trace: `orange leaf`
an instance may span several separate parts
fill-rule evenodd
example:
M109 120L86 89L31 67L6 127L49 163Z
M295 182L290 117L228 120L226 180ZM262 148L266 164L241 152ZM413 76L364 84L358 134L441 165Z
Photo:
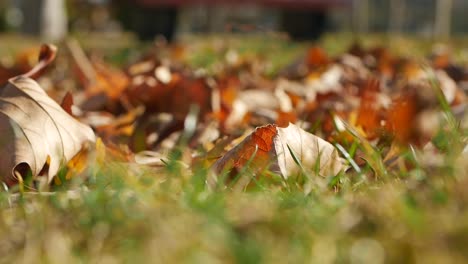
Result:
M96 95L102 93L106 94L110 99L115 100L119 98L122 94L129 84L128 77L121 71L117 69L112 68L111 66L99 61L96 61L92 63L95 70L95 80L90 82L86 86L86 92L91 96Z
M358 112L357 121L356 120L357 125L361 126L364 131L369 138L373 138L378 135L376 133L380 126L380 112L381 110L378 104L377 99L379 88L379 80L375 79L369 79L365 87L362 95L361 102Z
M392 106L389 112L388 117L387 127L399 142L404 143L409 141L413 135L414 130L413 126L413 122L415 118L417 110L415 103L416 99L414 94L407 94L399 97L394 101Z
M317 46L310 48L307 54L306 62L308 67L312 68L316 68L326 66L329 62L330 61L325 51L321 48Z
M276 120L276 124L280 127L286 127L290 124L288 123L296 123L297 121L297 115L293 112L288 112L278 111L278 116Z

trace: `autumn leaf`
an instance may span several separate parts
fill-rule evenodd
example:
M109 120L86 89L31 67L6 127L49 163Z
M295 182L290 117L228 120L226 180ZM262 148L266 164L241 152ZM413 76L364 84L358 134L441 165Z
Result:
M383 111L380 106L378 101L379 89L379 80L375 79L371 79L367 81L366 85L363 90L362 95L361 101L357 116L357 125L361 126L366 134L367 138L375 138L379 129L381 129L380 121L382 120L381 117Z
M327 65L330 61L325 51L321 48L317 46L310 48L307 53L306 60L307 66L312 69L322 67Z
M77 79L84 89L87 100L80 105L84 109L100 110L105 109L115 112L118 108L118 102L126 100L123 94L129 84L129 79L125 72L97 59L89 59L77 41L73 39L66 42L69 51L72 59Z
M73 95L69 92L67 92L63 98L61 103L60 105L64 111L66 111L69 115L73 116L73 114L72 107L74 103L73 100Z
M391 132L395 135L396 139L400 142L408 142L413 135L414 137L414 130L413 121L415 118L417 110L415 104L416 99L414 94L409 94L407 95L398 97L394 101L391 109L389 112L389 114L387 126Z
M339 156L337 150L328 142L314 135L307 132L294 124L290 124L285 129L272 124L257 128L239 144L228 152L216 162L213 166L214 171L219 174L228 171L245 171L245 166L250 167L250 172L254 174L258 174L267 169L279 174L285 179L300 173L307 173L310 175L325 176L338 174L340 170L344 168L342 160Z
M157 113L162 112L171 112L182 119L189 111L190 105L197 104L200 108L201 113L206 113L209 109L211 92L204 79L176 72L172 73L166 68L167 77L164 73L165 83L152 76L147 76L141 75L134 77L132 82L127 91L130 101L135 105L144 105L149 111Z
M18 181L18 177L26 177L29 172L35 177L42 174L47 175L48 183L52 180L60 168L73 158L82 148L85 143L95 141L95 136L91 128L79 122L62 109L60 105L53 101L35 81L27 76L36 76L50 62L53 51L45 48L41 54L39 64L27 74L10 79L8 84L0 90L0 130L3 138L0 144L0 154L2 158L0 162L0 170L1 176L6 183L11 185Z

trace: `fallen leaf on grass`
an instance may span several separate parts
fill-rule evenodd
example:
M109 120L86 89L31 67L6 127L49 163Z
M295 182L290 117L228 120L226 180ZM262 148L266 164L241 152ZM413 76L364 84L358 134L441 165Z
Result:
M344 167L342 160L339 156L337 150L328 142L316 136L305 131L296 125L290 124L285 129L272 124L257 128L239 144L228 152L213 165L213 169L218 175L225 171L236 172L248 171L256 176L260 173L267 169L279 174L285 179L289 177L303 173L310 175L324 176L335 175L339 173Z
M73 158L82 148L83 144L95 141L95 136L91 128L79 122L63 110L60 105L53 101L35 81L25 76L35 76L44 69L51 60L50 56L54 56L54 51L49 50L50 47L45 47L41 53L39 64L28 73L24 75L10 79L8 84L0 90L0 129L2 137L0 144L0 170L1 178L9 185L16 183L20 177L25 178L30 171L33 177L44 174L50 182L61 167Z

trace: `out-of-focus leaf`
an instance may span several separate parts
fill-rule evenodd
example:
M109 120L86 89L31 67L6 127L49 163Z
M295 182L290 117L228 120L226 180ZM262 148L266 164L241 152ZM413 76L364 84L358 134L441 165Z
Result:
M377 132L381 127L381 118L383 110L379 104L378 100L379 92L380 92L379 85L379 81L375 79L370 79L366 85L362 94L360 106L358 112L357 119L356 123L365 131L368 138L373 138L377 136Z
M414 135L414 126L413 119L414 121L417 113L415 94L408 94L406 95L402 95L395 99L389 112L387 126L394 135L396 139L400 142L405 143L409 141Z
M309 68L314 69L322 67L327 66L330 61L327 54L326 53L321 47L316 46L311 48L310 48L307 53L306 59L306 63Z
M129 85L129 78L123 71L96 59L92 60L89 59L76 40L71 40L67 42L68 48L73 59L76 71L77 78L80 82L85 91L86 95L88 99L85 103L88 109L92 104L92 110L102 110L101 107L115 108L115 102L121 100L123 93ZM90 105L89 98L93 99Z
M144 113L145 109L141 106L128 111L128 112L118 117L112 117L107 120L110 122L103 124L99 125L95 125L96 133L107 142L112 141L116 141L120 137L129 137L133 135L135 128L136 124L136 120ZM101 112L102 118L106 118L106 114Z
M72 110L73 102L73 97L71 93L69 92L67 92L64 97L60 105L64 111L68 113L69 115L73 116Z
M151 76L139 75L133 78L133 80L127 91L130 100L134 105L143 104L149 111L156 112L167 112L175 114L181 120L189 111L190 105L195 104L199 106L201 113L206 113L210 107L211 92L204 79L195 77L181 73L170 73L170 79L166 76L164 81L169 81L166 83L157 79L156 76Z

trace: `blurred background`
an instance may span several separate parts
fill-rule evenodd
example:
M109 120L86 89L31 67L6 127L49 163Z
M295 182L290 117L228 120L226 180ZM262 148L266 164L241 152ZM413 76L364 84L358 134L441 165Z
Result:
M446 38L467 33L468 29L468 20L464 17L468 9L468 1L464 0L249 0L95 0L0 0L0 31L5 32L17 32L37 36L50 41L60 40L68 34L75 32L93 32L115 34L129 31L141 40L150 40L159 35L171 40L185 34L208 33L241 33L252 34L274 32L282 32L297 40L312 40L320 37L323 32L350 32L358 34L376 33L409 34L429 38Z

